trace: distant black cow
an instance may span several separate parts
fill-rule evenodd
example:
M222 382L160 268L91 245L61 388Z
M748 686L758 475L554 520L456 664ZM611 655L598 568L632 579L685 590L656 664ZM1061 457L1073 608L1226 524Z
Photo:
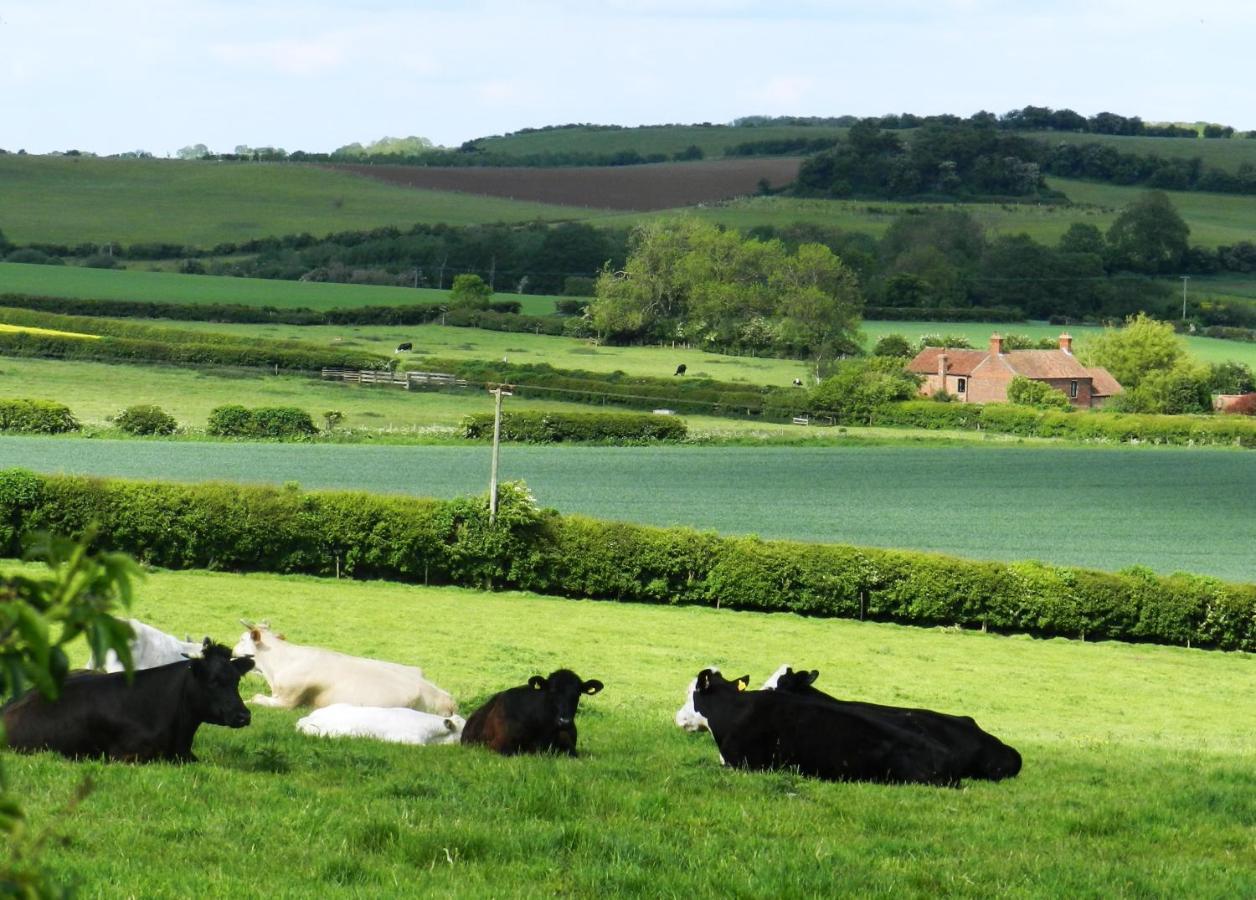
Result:
M795 672L786 666L784 672L776 676L775 690L829 704L838 709L889 723L906 731L932 739L940 743L952 758L952 766L962 778L999 780L1017 775L1022 768L1022 759L1018 751L981 729L971 717L952 715L925 709L888 706L858 701L840 700L818 690L813 685L819 674L817 670Z
M793 386L801 387L803 384L802 380L798 378L793 378Z
M406 351L411 351L413 348L413 342L403 342L398 345L395 352L399 353Z
M674 375L679 376L685 375L687 368L686 364L681 363L677 368Z
M68 677L58 700L52 702L33 690L3 708L3 720L10 748L25 751L51 750L70 757L103 757L115 760L140 762L158 760L186 762L195 760L191 745L200 723L239 728L250 724L250 713L237 693L240 678L254 667L252 658L232 659L230 650L205 638L201 657L136 672L128 685L125 673L107 674L85 673Z
M800 773L827 780L956 785L961 778L941 742L901 728L886 720L836 708L828 703L778 690L747 691L748 676L730 682L714 670L704 669L698 675L694 693L694 708L706 718L726 765L756 770L797 769Z
M504 755L528 752L561 752L575 757L577 732L574 720L581 694L597 694L604 686L597 680L584 681L571 670L560 669L545 677L533 675L526 684L497 693L467 719L462 735L462 744L483 744Z

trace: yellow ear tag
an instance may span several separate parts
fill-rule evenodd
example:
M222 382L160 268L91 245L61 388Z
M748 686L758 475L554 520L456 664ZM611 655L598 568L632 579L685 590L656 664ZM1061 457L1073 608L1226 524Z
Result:
M738 691L744 691L746 688L746 682L738 681L737 686Z

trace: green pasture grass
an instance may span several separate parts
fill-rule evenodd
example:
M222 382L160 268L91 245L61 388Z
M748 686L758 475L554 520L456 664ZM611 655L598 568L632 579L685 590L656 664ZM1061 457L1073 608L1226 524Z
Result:
M792 138L830 138L844 135L847 129L842 127L774 125L758 127L735 127L724 125L665 125L615 129L594 126L565 129L557 129L483 138L476 142L487 151L522 155L557 152L606 154L634 150L643 155L662 153L672 156L694 144L703 150L707 158L722 157L726 148L746 142Z
M545 447L512 445L501 450L499 477L525 480L541 504L566 513L659 526L682 526L728 534L940 552L974 559L1028 560L1116 571L1136 564L1164 573L1182 570L1240 582L1256 582L1250 551L1256 540L1250 497L1256 496L1256 453L1235 449L1051 446L1002 442L998 445L760 446ZM0 468L194 482L213 480L280 485L293 480L310 489L345 489L439 497L483 494L487 488L491 452L487 445L409 446L144 441L0 436Z
M436 289L289 281L115 269L110 270L71 266L50 266L0 262L0 293L15 293L72 298L194 304L230 304L323 310L356 307L449 304L450 291ZM495 293L494 300L519 300L523 313L534 315L554 314L554 296Z
M52 829L44 860L84 896L630 896L723 897L882 896L1250 896L1256 888L1256 784L1249 700L1252 656L1175 648L1023 638L765 614L562 600L519 594L270 576L156 572L141 586L134 614L175 634L211 635L230 646L242 631L238 618L268 619L292 641L419 665L470 712L492 693L563 666L606 683L603 692L580 701L578 758L498 757L477 747L396 747L359 739L313 739L294 732L300 712L255 707L252 725L239 731L204 725L196 738L197 764L132 765L66 761L48 754L5 757L12 789L26 800L34 827ZM709 734L685 734L671 723L690 679L709 664L759 683L782 662L820 669L820 686L839 696L967 714L1023 753L1024 770L1016 779L952 789L817 782L791 774L723 770ZM96 789L73 813L62 814L68 798L87 776ZM266 688L255 674L240 684L245 698Z
M1200 158L1206 166L1233 172L1243 163L1256 164L1256 140L1241 138L1219 139L1189 138L1167 138L1059 132L1024 132L1024 136L1046 142L1051 145L1066 144L1100 144L1112 147L1122 153L1159 156L1163 158Z
M0 228L13 243L166 242L204 247L252 238L306 232L317 235L340 231L419 223L467 224L572 219L573 208L459 193L419 190L314 166L285 163L225 163L206 161L97 159L85 157L9 156L0 156L0 182L4 191L4 205L0 212Z

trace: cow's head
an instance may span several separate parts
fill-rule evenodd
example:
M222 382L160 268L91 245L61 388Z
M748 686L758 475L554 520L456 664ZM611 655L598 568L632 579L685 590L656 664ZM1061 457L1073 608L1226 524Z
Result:
M707 695L719 693L738 693L746 690L749 684L750 676L745 675L733 680L726 679L717 669L707 668L699 672L695 680L694 692L696 696Z
M452 715L443 719L444 731L431 740L431 744L457 744L461 742L461 735L466 722L462 716Z
M284 640L284 636L271 631L268 621L264 621L254 624L242 619L241 623L245 625L246 630L232 650L232 654L237 657L256 656L260 650L277 640Z
M580 697L585 694L591 695L600 692L604 687L601 681L595 680L584 681L572 671L560 668L546 677L535 675L530 678L528 684L533 690L545 692L555 716L555 724L562 727L571 724L577 711Z
M694 678L687 687L685 703L675 714L674 721L677 726L688 732L710 731L709 723L705 716L698 712L694 705L694 695L698 679ZM715 667L711 667L709 671L716 672L720 671Z
M195 711L204 722L235 728L250 725L251 716L240 697L238 687L240 679L254 667L254 661L249 658L232 658L232 653L223 645L215 644L208 636L204 642L200 657L190 660L189 666L194 684L194 699Z
M785 666L783 672L777 673L774 688L783 692L803 692L815 682L819 674L818 670L812 670L794 671L791 667Z

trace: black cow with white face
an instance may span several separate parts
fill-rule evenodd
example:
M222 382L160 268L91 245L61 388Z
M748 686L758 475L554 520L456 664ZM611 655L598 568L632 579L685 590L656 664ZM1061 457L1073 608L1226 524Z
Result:
M714 670L704 669L698 674L694 692L694 708L706 718L726 765L756 770L796 769L802 774L827 780L956 785L961 778L944 746L932 738L899 728L890 722L836 708L826 703L778 690L746 690L748 675L731 682Z
M57 700L49 700L33 690L4 707L2 712L9 748L22 751L50 750L72 758L99 757L120 761L143 762L158 760L184 762L196 760L191 748L198 727L205 723L237 728L249 725L252 717L238 694L239 679L254 667L252 658L232 659L230 650L205 638L201 657L135 672L129 684L125 673L106 674L86 673L68 677Z
M971 717L953 715L926 709L889 706L864 702L837 699L813 687L819 675L818 670L795 671L790 667L784 667L768 683L775 681L775 690L829 704L837 709L889 723L904 730L936 740L944 746L953 759L953 765L962 778L1000 780L1017 775L1023 766L1019 752L979 727Z
M581 696L596 694L604 688L599 680L583 680L569 669L558 669L547 677L533 675L527 684L502 691L494 695L468 718L462 732L462 744L482 744L503 755L522 753L555 752L576 756L577 731L574 721Z

